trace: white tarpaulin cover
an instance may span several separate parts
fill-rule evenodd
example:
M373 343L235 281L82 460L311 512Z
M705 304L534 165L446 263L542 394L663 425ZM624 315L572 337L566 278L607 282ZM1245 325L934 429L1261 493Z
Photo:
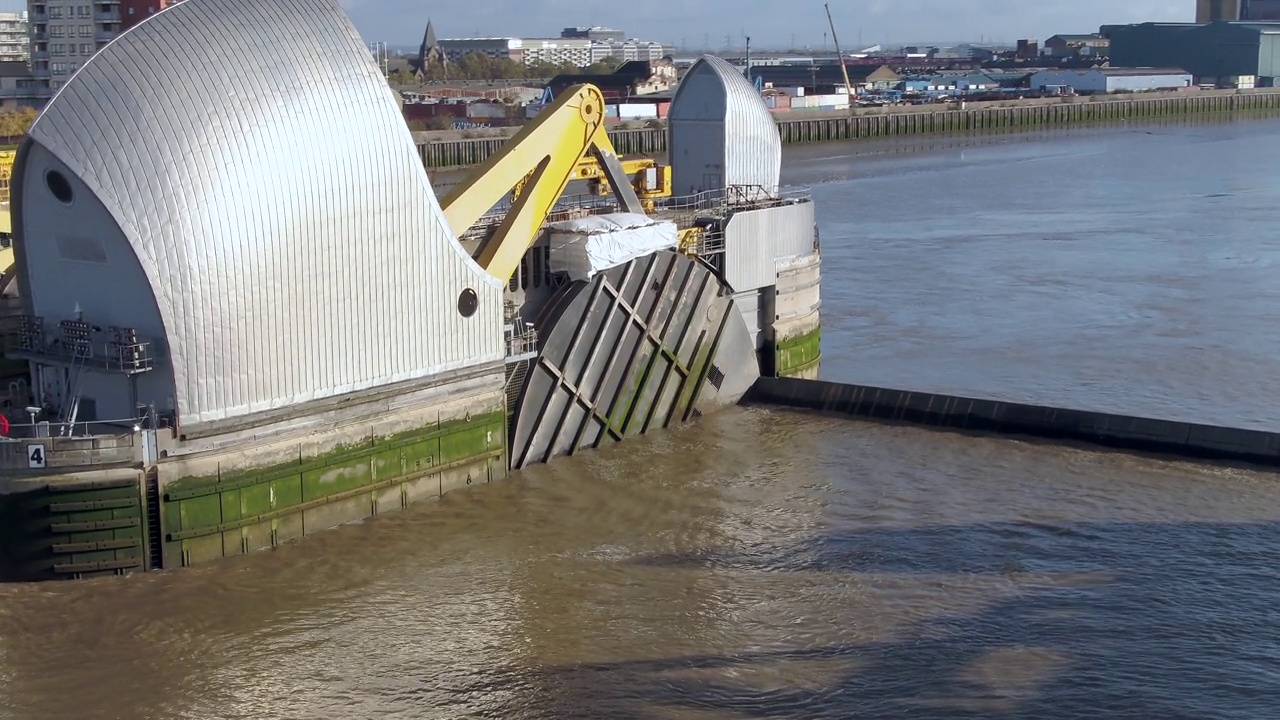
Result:
M572 281L588 280L598 273L637 258L662 250L674 249L678 243L677 227L674 222L656 220L642 214L616 213L591 216L555 223L549 225L550 267L551 272L566 272Z

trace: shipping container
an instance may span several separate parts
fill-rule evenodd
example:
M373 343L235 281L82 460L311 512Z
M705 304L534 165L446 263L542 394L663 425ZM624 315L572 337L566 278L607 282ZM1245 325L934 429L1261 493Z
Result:
M628 120L650 119L658 117L656 105L649 103L618 104L618 115L621 119Z
M506 117L507 106L496 103L479 102L470 104L467 108L467 117L471 119L498 119Z

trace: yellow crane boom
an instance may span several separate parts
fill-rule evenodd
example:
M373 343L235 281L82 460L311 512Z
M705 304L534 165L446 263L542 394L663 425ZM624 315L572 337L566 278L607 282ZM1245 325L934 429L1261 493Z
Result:
M445 217L456 236L464 233L509 193L514 193L512 205L497 229L480 250L477 262L491 274L504 282L509 280L576 172L581 161L589 155L595 159L625 212L644 213L644 207L635 192L605 130L605 98L596 86L585 84L572 87L519 132L497 153L489 158L464 181L453 187L440 203Z

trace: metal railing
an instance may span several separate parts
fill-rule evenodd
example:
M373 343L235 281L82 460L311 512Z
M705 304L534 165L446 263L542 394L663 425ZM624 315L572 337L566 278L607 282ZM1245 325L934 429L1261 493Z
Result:
M664 219L669 219L682 226L690 225L698 215L711 216L722 215L733 209L745 206L764 207L812 201L812 190L806 187L782 187L776 190L770 190L758 185L744 185L655 200L655 215ZM550 223L594 215L618 212L620 208L614 197L585 194L562 196L546 220ZM464 242L485 240L502 221L512 206L512 197L507 196L473 224L459 239Z
M141 341L133 328L109 327L110 339L96 344L90 339L92 335L99 333L101 329L79 321L65 321L59 324L60 335L51 339L47 334L43 318L32 316L19 316L19 327L17 332L10 335L6 343L6 351L9 356L41 362L71 363L131 375L148 372L154 369L155 360L150 343Z
M782 187L775 189L771 189L758 185L733 185L725 190L725 200L727 204L735 206L746 205L761 205L765 206L812 201L812 191L806 187Z
M507 346L506 355L508 362L513 362L528 359L537 353L539 340L537 330L532 326L521 323L517 325L508 325L507 330L506 342Z
M0 443L12 443L30 440L47 440L52 442L51 450L58 451L60 442L65 445L71 441L80 441L73 444L73 448L77 449L86 440L114 439L120 441L130 437L130 443L122 446L132 447L132 438L141 428L142 419L128 419L88 421L78 421L74 423L66 423L55 421L43 421L19 423L9 422L7 435L0 436ZM118 442L112 448L121 447L122 443Z
M724 253L726 248L724 231L719 230L713 231L705 231L698 234L697 239L686 252L701 257L706 257Z
M547 222L555 222L598 214L612 213L618 211L618 205L613 198L585 194L562 197L548 216ZM509 195L483 215L466 231L458 239L464 242L485 239L503 220L512 206L513 199Z

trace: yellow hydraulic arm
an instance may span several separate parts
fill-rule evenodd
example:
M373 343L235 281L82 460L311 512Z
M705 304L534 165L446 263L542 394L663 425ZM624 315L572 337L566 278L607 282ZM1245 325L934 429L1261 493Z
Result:
M630 183L605 130L605 100L600 90L591 84L572 87L519 132L496 154L492 156L464 181L451 189L441 203L445 218L456 235L460 236L510 192L515 192L512 206L493 235L480 250L478 261L490 274L505 282L514 274L527 249L536 239L546 219L564 192L581 160L589 154L599 163L625 212L643 213L643 207Z
M653 211L655 200L672 197L672 168L668 165L662 165L650 158L619 158L622 169L630 180L632 186L648 213ZM601 167L593 157L588 156L581 159L571 175L571 180L585 180L589 182L590 193L600 195L612 194L612 189Z

